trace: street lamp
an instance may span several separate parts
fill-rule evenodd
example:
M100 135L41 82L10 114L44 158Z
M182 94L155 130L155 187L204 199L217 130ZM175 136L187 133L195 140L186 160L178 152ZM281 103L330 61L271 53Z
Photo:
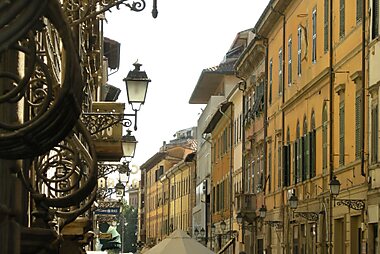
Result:
M365 204L363 199L340 199L334 198L339 195L340 189L340 182L335 175L334 175L332 180L331 180L329 184L330 186L330 192L334 199L334 201L338 201L335 204L339 206L344 205L352 209L357 210L364 210L365 208Z
M266 215L267 210L265 206L263 204L262 206L259 210L259 217L263 219L267 216Z
M127 96L129 104L131 104L132 109L134 112L133 114L129 114L109 112L90 112L82 113L81 118L82 122L86 125L91 135L97 134L108 128L113 126L117 124L121 124L125 127L130 127L132 124L132 120L129 118L134 118L134 130L137 130L137 112L145 102L148 85L151 80L147 76L146 72L139 69L142 65L137 62L133 64L135 68L128 73L127 77L122 80L126 83Z
M220 223L220 227L223 232L224 232L226 228L226 224L225 221L223 221Z
M119 179L119 181L115 186L115 191L116 197L120 198L124 197L125 191L125 186Z
M289 201L289 205L292 210L293 208L293 210L297 208L298 204L298 199L296 195L295 194L294 192L291 197L290 197L288 201Z
M125 81L126 85L127 95L129 103L130 105L131 103L132 108L135 112L139 110L140 110L141 104L142 106L145 102L146 94L149 82L151 82L151 81L147 76L146 72L145 71L141 71L140 68L142 65L137 62L133 64L135 68L134 70L130 71L129 72L126 78L122 79Z
M128 158L132 158L134 157L137 143L135 136L131 135L131 131L129 129L126 136L125 134L122 138L122 146L123 156Z
M329 184L330 186L330 193L334 196L335 196L339 195L340 189L340 185L341 185L339 181L335 175L334 175Z

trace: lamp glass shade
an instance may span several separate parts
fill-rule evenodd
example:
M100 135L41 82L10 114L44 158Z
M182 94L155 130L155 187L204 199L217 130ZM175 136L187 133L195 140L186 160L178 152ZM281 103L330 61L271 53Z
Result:
M223 220L220 224L221 229L223 232L226 228L226 224Z
M194 235L197 237L199 234L199 230L196 228L194 231Z
M259 210L259 217L261 218L265 218L266 216L266 212L267 210L265 206L262 206Z
M291 197L289 199L289 205L291 209L296 209L298 205L298 200L297 196L293 193Z
M145 102L146 95L149 82L151 81L147 76L146 72L140 70L141 64L137 63L134 64L135 68L135 69L129 72L127 77L124 80L126 84L127 96L129 104L131 104L133 110L139 110L142 104L146 103Z
M236 216L237 221L239 225L241 225L243 220L243 217L241 213L239 212Z
M125 134L122 138L122 146L123 156L133 158L134 156L137 143L136 138L132 135L130 130L129 129L126 136Z
M214 234L216 230L216 228L214 224L212 224L211 227L211 232Z
M331 180L329 184L330 186L330 193L335 196L337 196L339 194L340 190L340 185L341 185L339 181L336 177L335 175L332 180Z
M120 182L118 182L115 186L115 192L117 197L120 198L124 196L125 192L125 186Z

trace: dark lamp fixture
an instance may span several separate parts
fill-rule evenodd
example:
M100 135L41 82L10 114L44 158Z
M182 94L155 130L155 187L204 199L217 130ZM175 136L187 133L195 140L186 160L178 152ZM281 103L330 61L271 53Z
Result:
M330 186L330 193L335 196L337 196L339 194L340 190L340 185L341 185L339 181L336 176L333 176L333 179L331 180L329 184Z
M298 205L298 199L296 195L295 194L294 192L291 197L289 199L289 204L291 209L296 209Z
M124 196L125 192L125 188L124 184L120 181L115 185L115 191L116 195L118 198L122 198Z
M200 235L202 238L205 237L205 229L203 228L201 228L200 233Z
M129 72L127 76L124 80L126 84L127 95L129 104L131 104L133 110L136 111L140 110L141 104L142 106L145 102L146 94L149 82L151 82L151 81L147 76L146 72L140 70L141 64L137 63L134 63L135 69Z
M215 224L212 224L211 227L211 232L214 234L216 230Z
M266 216L267 209L266 208L263 204L262 206L259 210L259 217L261 218L265 218Z
M197 238L199 234L199 229L198 231L197 227L194 231L194 234Z
M136 138L132 135L130 130L128 130L126 135L123 136L121 141L122 143L123 156L126 157L133 158L134 156L137 143Z
M241 212L237 213L236 218L239 225L241 225L243 221L243 217L241 213L239 213Z
M226 224L223 220L220 224L221 230L224 231L225 231L226 227Z

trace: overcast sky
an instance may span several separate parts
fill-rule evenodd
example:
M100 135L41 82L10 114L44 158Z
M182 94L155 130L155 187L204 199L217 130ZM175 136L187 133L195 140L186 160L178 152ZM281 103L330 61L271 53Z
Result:
M123 89L118 101L126 101L125 85L122 80L133 67L132 64L138 59L148 76L152 81L148 89L146 102L138 113L138 130L133 133L138 141L135 157L131 164L141 165L157 152L162 145L163 141L169 142L173 137L176 131L196 126L199 115L204 105L190 105L188 102L200 75L202 70L219 64L230 47L238 32L254 27L269 0L193 0L189 1L177 0L158 0L158 17L154 20L151 15L152 5L152 0L147 0L147 5L144 11L137 13L122 5L119 11L114 7L111 13L106 13L107 23L104 28L105 36L121 43L121 53L120 70L109 77L109 83ZM126 105L126 113L130 113L130 106Z

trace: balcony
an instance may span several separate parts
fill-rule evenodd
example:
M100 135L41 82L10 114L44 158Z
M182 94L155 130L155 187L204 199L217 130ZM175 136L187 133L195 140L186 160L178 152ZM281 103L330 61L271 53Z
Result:
M244 214L248 217L252 217L252 218L256 217L256 195L252 193L236 193L235 195L236 205L236 209L238 213L240 213L239 212Z
M121 140L122 138L122 131L124 114L124 110L125 104L116 102L94 102L93 105L92 113L85 114L83 117L86 124L92 135L93 140L98 158L99 161L119 161L123 156L123 152Z

